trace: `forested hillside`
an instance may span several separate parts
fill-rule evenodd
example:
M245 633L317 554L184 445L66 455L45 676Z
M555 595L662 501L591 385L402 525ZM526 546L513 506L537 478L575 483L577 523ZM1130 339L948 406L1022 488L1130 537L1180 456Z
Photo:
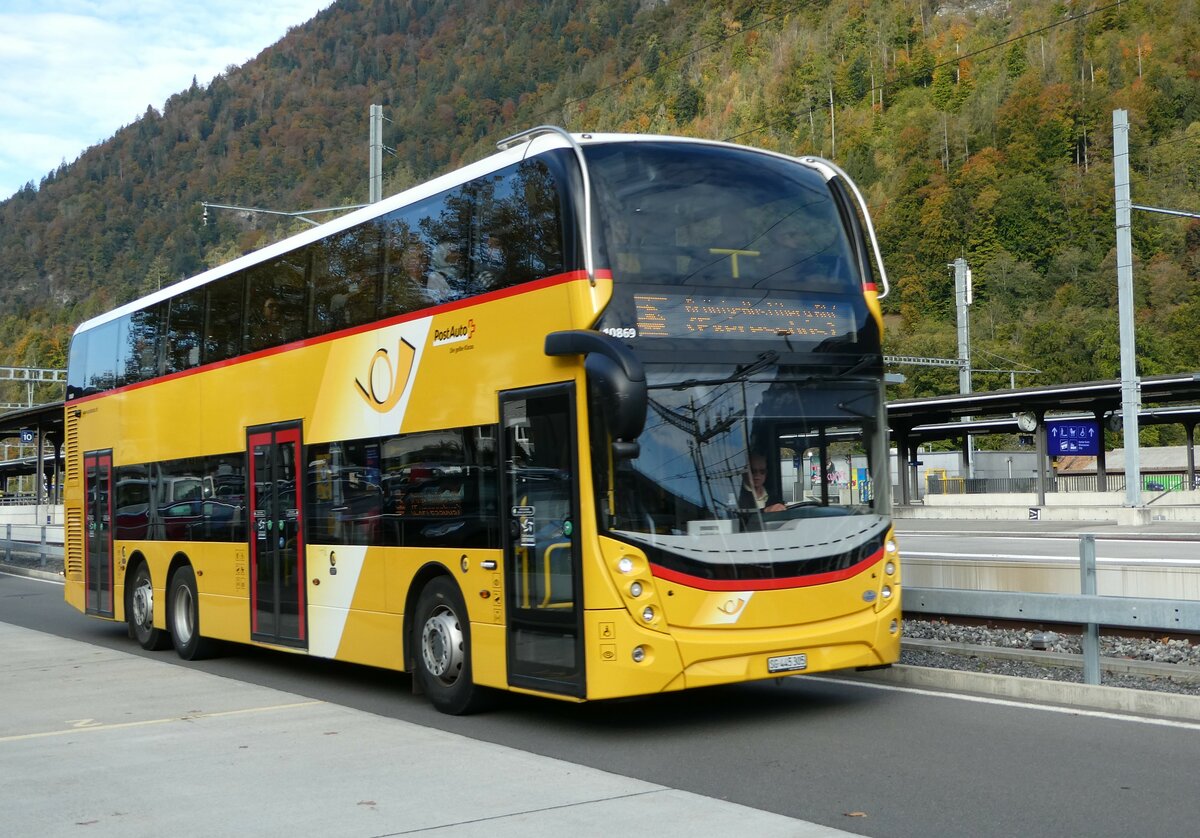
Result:
M489 152L497 138L550 121L573 129L680 133L833 158L858 180L873 207L894 289L886 303L889 355L955 356L952 259L966 257L976 278L971 337L976 367L1043 371L1017 377L1018 385L1119 376L1113 207L1112 110L1129 110L1134 203L1200 212L1200 6L1196 0L1045 2L1041 0L807 0L341 0L242 67L232 67L206 87L194 85L0 205L0 364L63 367L68 334L81 319L298 230L302 222L214 210L203 225L200 201L297 211L366 201L368 107L382 103L386 118L385 194ZM1133 231L1141 373L1200 369L1200 221L1137 212ZM956 391L954 370L905 367L909 380L895 396ZM1008 385L1007 373L979 373L976 389Z

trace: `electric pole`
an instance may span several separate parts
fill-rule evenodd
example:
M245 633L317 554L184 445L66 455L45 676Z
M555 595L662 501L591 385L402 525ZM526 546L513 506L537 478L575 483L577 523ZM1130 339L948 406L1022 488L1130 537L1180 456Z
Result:
M1124 464L1126 484L1126 505L1130 507L1142 506L1139 440L1140 382L1137 375L1134 318L1131 229L1131 208L1128 141L1129 129L1127 110L1119 109L1113 111L1113 143L1119 320L1119 332L1122 392L1122 413L1124 444Z
M973 293L971 272L964 258L959 257L951 264L954 270L957 324L959 376L960 394L972 393L971 359L970 353L969 307L973 301ZM973 456L971 435L967 432L963 450L965 471L968 478L973 477ZM971 417L963 417L963 423L971 422Z
M378 202L382 197L382 158L383 144L382 140L383 128L383 111L382 106L372 104L370 108L369 189L369 196L368 203Z

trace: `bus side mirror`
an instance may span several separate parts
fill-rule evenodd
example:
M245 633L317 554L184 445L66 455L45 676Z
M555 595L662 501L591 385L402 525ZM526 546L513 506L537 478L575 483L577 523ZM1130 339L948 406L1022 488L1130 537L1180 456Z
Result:
M637 439L644 427L648 401L645 373L641 363L625 345L604 333L588 330L569 330L548 334L545 343L545 353L549 356L584 355L589 386L599 395L602 408L613 434L613 454L620 459L631 459L638 456L640 449Z
M590 390L595 394L614 437L612 444L613 454L618 459L635 459L640 453L640 446L636 439L644 427L647 404L645 380L634 382L629 379L619 365L607 356L598 354L588 354L585 359L585 367Z

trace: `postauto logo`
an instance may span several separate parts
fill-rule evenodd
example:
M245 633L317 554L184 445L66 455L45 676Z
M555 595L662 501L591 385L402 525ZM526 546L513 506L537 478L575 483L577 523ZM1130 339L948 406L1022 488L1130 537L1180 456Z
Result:
M434 329L432 345L436 347L451 344L469 341L474 335L476 329L474 319L469 319L465 322L443 329Z

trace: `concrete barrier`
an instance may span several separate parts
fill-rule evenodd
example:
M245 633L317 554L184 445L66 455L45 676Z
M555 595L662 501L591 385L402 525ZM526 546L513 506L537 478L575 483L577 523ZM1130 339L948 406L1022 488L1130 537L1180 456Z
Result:
M926 495L919 504L894 506L894 518L909 519L958 519L995 521L1032 520L1070 522L1105 522L1128 526L1144 526L1156 522L1200 523L1200 491L1173 492L1160 497L1148 496L1150 502L1139 507L1122 506L1123 493L1051 493L1046 495L1044 504L1039 506L1036 493L1022 493L971 495Z

